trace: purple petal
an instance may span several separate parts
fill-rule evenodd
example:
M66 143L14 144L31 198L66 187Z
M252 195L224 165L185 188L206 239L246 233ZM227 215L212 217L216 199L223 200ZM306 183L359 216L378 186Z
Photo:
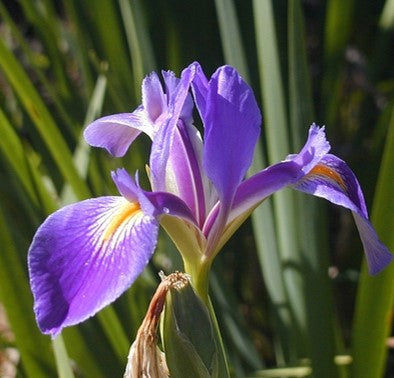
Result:
M211 254L215 249L221 234L227 221L234 195L252 161L254 150L260 131L261 115L252 91L233 67L223 66L214 73L209 82L206 97L206 102L200 100L200 111L204 124L204 144L203 167L218 193L220 204L219 211L212 224L203 228L208 236L207 255ZM204 96L204 82L203 75L199 75L203 84L195 87L201 92L197 96Z
M188 127L180 120L177 125L173 130L167 163L165 168L166 174L165 190L178 196L185 202L194 214L200 225L202 225L206 217L205 188L209 186L208 179L204 181L205 175L202 169L202 141L196 128L191 125Z
M294 185L295 189L324 198L335 204L340 205L360 214L365 218L368 218L368 215L362 191L360 186L355 176L345 162L333 155L327 154L305 176Z
M316 165L329 150L330 147L325 137L324 128L319 128L314 124L310 127L307 142L298 154L289 156L287 160L273 165L254 175L240 184L235 195L229 221L230 222L241 214L256 206L273 193L300 180L312 167Z
M195 69L195 75L193 79L192 86L194 96L197 108L200 114L201 119L205 119L206 105L209 83L199 63L194 63Z
M190 86L195 74L195 65L191 65L182 71L180 79L178 81L176 88L171 92L167 94L169 101L169 106L172 111L172 118L175 119L181 118L185 123L191 118L191 114L184 115L188 112L191 113L193 108L191 96L189 92ZM168 81L168 76L164 78Z
M166 94L172 99L169 107L171 110L165 123L160 127L155 136L152 145L150 158L151 178L152 186L155 190L162 191L166 191L166 167L169 157L172 142L172 138L188 95L189 88L194 74L194 69L189 67L183 71L183 72L174 93Z
M139 203L144 214L156 217L163 215L169 215L182 218L196 225L196 221L188 206L178 197L170 193L162 192L150 192L142 190L127 172L125 169L119 169L115 172L112 172L112 177L120 193L131 202L137 202Z
M64 327L76 324L88 318L113 301L128 288L144 269L153 253L157 240L158 224L155 218L144 214L136 203L131 203L121 197L102 197L83 201L63 208L48 217L38 230L30 247L28 260L31 285L35 302L34 307L38 324L42 332L55 336Z
M296 183L293 187L298 190L324 198L335 204L345 207L351 210L357 225L364 248L368 264L370 274L376 274L384 268L389 262L393 260L393 256L385 246L380 241L376 233L368 219L368 215L362 191L360 186L355 176L345 162L333 155L328 154L323 157L319 163L312 168L309 173Z
M388 249L379 239L377 234L375 230L371 224L368 220L357 213L353 212L353 216L360 235L367 261L369 274L374 275L378 274L381 271L391 262L394 260L394 255L390 253Z
M202 140L198 130L191 124L193 104L189 91L190 85L193 79L197 65L193 64L183 70L180 80L171 72L163 72L169 103L169 108L173 110L171 116L155 137L152 148L151 161L151 176L152 188L156 191L165 191L174 194L182 199L188 206L202 227L208 204L205 200L206 194L209 202L211 198L210 191L212 185L207 184L207 179L202 170Z
M319 161L329 152L330 148L330 144L326 139L325 130L324 126L320 128L314 122L309 129L307 142L302 149L299 154L295 155L291 155L285 160L292 160L300 166L303 173L307 174L316 164Z
M234 200L230 218L232 219L251 208L256 206L266 198L275 192L297 181L301 174L302 174L301 167L293 161L286 161L278 163L267 168L246 180L240 185L236 193Z
M145 195L144 192L132 178L125 169L121 168L111 173L113 180L122 196L129 200L131 202L138 202L144 214L148 215L153 216L156 211L155 207L152 204Z
M145 116L142 106L132 113L124 113L107 116L99 119L88 125L84 132L85 141L92 146L105 148L111 155L117 157L124 156L131 144L140 133L144 132L151 136L153 133L153 126Z
M190 210L188 206L178 197L170 193L164 192L144 192L144 194L149 200L155 208L154 216L168 215L184 219L196 226L197 222L193 214Z
M229 66L225 66L220 68L215 72L210 81L207 96L205 115L203 119L204 123L204 169L218 191L222 205L231 201L237 187L243 178L252 161L254 150L260 131L261 115L252 91L235 69Z
M180 79L175 76L174 72L170 71L166 71L162 70L162 75L164 79L165 85L165 91L168 96L168 104L171 100L172 95L176 92L176 90Z
M177 87L180 83L180 79L176 77L172 71L161 71L165 82L166 93L168 94L168 100L167 98L169 104L173 104L176 100L175 96L178 92ZM185 100L179 115L179 118L183 120L186 124L191 124L193 119L192 115L194 106L192 98L190 94L188 94Z
M142 99L143 107L152 123L155 123L159 117L163 114L167 112L167 103L165 94L163 92L162 86L158 77L156 73L152 72L151 74L146 77L143 81L142 88Z

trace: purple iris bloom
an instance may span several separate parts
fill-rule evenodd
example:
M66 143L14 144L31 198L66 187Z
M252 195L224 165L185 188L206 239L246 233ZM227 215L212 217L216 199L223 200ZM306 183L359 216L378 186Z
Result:
M166 230L175 243L183 257L187 271L197 274L203 265L209 268L215 255L240 225L263 200L276 191L286 186L327 199L352 211L364 247L370 274L378 274L394 257L380 241L369 220L362 192L356 178L344 161L329 153L330 146L325 137L324 129L312 124L307 141L301 151L245 180L244 176L252 161L253 153L260 131L261 116L252 91L235 69L229 66L219 67L208 81L198 63L193 63L183 71L179 80L172 72L163 72L164 88L155 72L144 79L142 86L142 105L133 112L104 117L90 124L85 131L85 138L90 145L106 148L113 156L123 156L137 136L143 131L152 139L149 170L152 191L146 191L122 168L111 174L120 194L90 199L64 207L47 218L37 231L29 251L28 263L38 325L43 332L55 336L63 328L83 321L113 301L132 284L148 263L156 246L159 224ZM193 110L195 104L203 123L203 138L193 123Z

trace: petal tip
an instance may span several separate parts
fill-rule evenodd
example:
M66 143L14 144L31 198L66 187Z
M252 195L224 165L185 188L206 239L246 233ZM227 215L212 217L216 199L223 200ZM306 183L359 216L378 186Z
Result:
M378 274L380 272L394 260L394 256L384 244L380 241L376 231L368 219L362 215L358 213L353 212L353 216L363 245L368 265L368 270L369 274L373 276Z
M289 155L286 160L291 160L299 165L304 175L308 174L313 167L328 153L331 147L329 143L326 138L325 127L320 127L313 122L309 129L307 141L301 150L297 155Z
M377 252L367 254L368 271L371 276L375 276L384 270L394 259L394 255L388 251L388 250L384 245L382 249L381 249Z
M319 146L320 146L322 152L322 156L329 152L331 148L329 141L326 139L325 126L325 125L321 126L321 127L316 124L317 123L312 123L309 130L309 136L314 139Z
M50 339L54 339L62 332L63 328L63 325L61 325L57 327L52 327L50 328L40 324L40 321L37 319L36 318L38 326L42 334L48 335L52 338Z

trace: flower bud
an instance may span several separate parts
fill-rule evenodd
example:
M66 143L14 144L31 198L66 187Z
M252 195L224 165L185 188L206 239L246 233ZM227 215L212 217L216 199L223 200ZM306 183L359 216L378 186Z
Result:
M162 322L162 337L167 363L170 373L171 378L198 377L216 377L218 373L218 356L212 323L207 307L195 293L190 283L188 276L184 274L178 273L179 276L172 277L177 279L171 285L166 297L164 315Z
M173 378L196 377L201 378L218 377L218 356L213 328L207 307L195 293L191 285L189 275L177 272L166 277L162 276L162 281L152 299L145 317L137 333L136 339L130 349L124 378ZM157 330L160 317L162 318L162 343L164 347L165 355L157 346L158 339Z

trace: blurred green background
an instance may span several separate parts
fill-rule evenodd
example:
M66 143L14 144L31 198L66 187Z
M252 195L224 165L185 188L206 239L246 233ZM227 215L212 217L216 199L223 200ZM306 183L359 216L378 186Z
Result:
M164 232L153 260L142 276L117 302L83 324L65 330L62 337L53 342L39 333L34 318L26 264L27 249L36 229L46 216L62 205L93 196L116 193L109 170L122 166L133 172L137 169L143 171L149 154L149 140L141 136L125 159L112 159L104 151L89 148L80 135L86 124L102 115L131 111L140 104L140 88L143 77L153 70L171 69L178 74L184 67L197 59L208 76L221 64L234 65L254 89L263 113L262 135L251 173L298 151L305 140L310 123L325 124L333 153L346 160L359 179L375 226L382 240L394 251L394 0L388 0L287 0L217 0L213 1L149 0L66 0L0 1L0 370L0 375L24 377L120 377L125 369L127 353L159 279L157 274L161 269L168 273L180 268L180 258ZM211 296L219 319L233 377L394 377L393 332L394 271L393 264L375 279L367 275L360 242L350 212L314 198L284 190L262 205L228 243L215 261L211 284Z

